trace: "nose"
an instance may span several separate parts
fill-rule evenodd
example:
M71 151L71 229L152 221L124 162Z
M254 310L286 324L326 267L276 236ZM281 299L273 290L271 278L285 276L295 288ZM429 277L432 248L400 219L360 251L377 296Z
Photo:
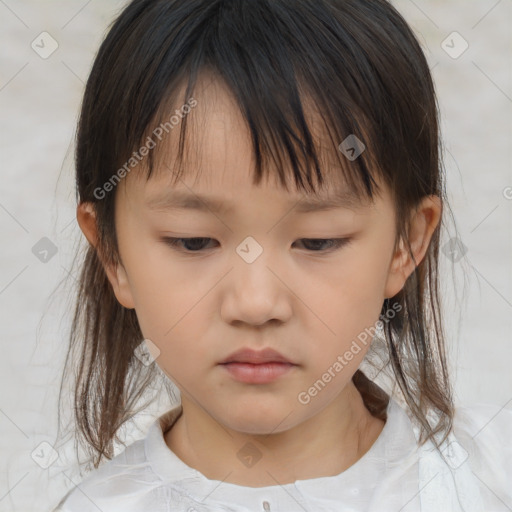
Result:
M291 279L278 269L275 259L271 257L270 251L264 249L254 261L250 262L237 254L233 257L233 268L226 277L224 281L223 297L221 308L221 315L224 321L228 323L242 322L254 326L260 326L270 321L286 322L290 317L292 312L290 284L286 282Z

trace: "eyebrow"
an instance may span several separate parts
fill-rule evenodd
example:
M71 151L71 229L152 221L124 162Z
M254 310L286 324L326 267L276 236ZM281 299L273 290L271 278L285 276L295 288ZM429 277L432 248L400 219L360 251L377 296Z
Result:
M147 199L145 204L149 209L157 211L190 210L220 213L233 211L233 204L228 200L216 197L209 197L198 194L194 194L184 191L174 191L159 194ZM308 199L300 199L296 201L293 210L298 213L306 213L320 211L326 211L339 208L354 209L361 208L363 205L362 201L352 193L339 190L325 198L320 197Z

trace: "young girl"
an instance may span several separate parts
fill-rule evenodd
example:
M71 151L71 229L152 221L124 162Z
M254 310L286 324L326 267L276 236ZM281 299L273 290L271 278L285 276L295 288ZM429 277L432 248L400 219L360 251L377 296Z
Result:
M57 508L64 512L219 511L390 511L455 512L512 510L512 411L488 406L454 409L443 338L438 275L440 233L446 205L439 144L438 109L429 66L410 28L387 0L133 0L115 21L97 55L86 89L78 129L76 155L78 222L89 244L81 273L70 350L78 352L75 396L78 433L92 449L95 470L68 492ZM113 442L122 426L135 415L137 402L158 376L179 388L181 401L154 422L145 436L113 457ZM373 381L380 370L393 378L387 392Z

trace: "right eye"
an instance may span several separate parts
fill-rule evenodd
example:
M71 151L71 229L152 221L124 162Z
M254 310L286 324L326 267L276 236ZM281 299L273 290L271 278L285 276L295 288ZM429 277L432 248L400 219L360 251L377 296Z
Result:
M176 238L166 237L161 239L163 241L174 249L183 252L195 253L202 252L206 241L213 240L213 239L204 237L184 238Z

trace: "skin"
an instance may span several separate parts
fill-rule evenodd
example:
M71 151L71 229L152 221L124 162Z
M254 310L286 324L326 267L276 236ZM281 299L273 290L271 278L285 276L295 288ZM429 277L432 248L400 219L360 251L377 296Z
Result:
M160 172L148 182L131 173L118 185L115 212L121 262L117 267L104 266L118 301L126 308L135 308L144 337L150 339L161 352L156 362L181 391L183 414L164 437L168 447L187 464L211 479L252 487L291 483L297 480L336 475L351 466L368 451L381 432L385 422L370 415L351 379L369 347L362 345L358 354L306 405L296 398L323 375L364 329L373 326L379 318L383 301L399 292L415 266L403 244L394 252L395 218L390 191L383 185L373 205L297 214L292 207L304 196L292 187L287 191L270 178L257 187L251 183L252 149L248 131L230 95L219 82L197 93L198 105L188 120L201 136L190 139L197 144L188 163L190 169L202 167L199 180L188 173L172 187L168 173ZM274 348L298 366L270 384L244 384L233 379L218 363L241 347ZM214 212L150 210L144 202L163 191L174 189L223 198L232 204L232 211ZM410 241L416 261L421 262L442 212L439 197L425 197L410 219ZM164 237L210 237L203 252L192 254L172 248L160 239ZM98 245L93 205L82 202L77 209L78 224L91 244ZM252 236L264 250L250 265L235 250L247 236ZM350 238L350 244L323 252L302 243L306 239ZM249 441L261 452L261 459L250 468L242 464L236 453ZM325 195L345 185L331 172ZM165 141L170 155L178 140L172 133Z

